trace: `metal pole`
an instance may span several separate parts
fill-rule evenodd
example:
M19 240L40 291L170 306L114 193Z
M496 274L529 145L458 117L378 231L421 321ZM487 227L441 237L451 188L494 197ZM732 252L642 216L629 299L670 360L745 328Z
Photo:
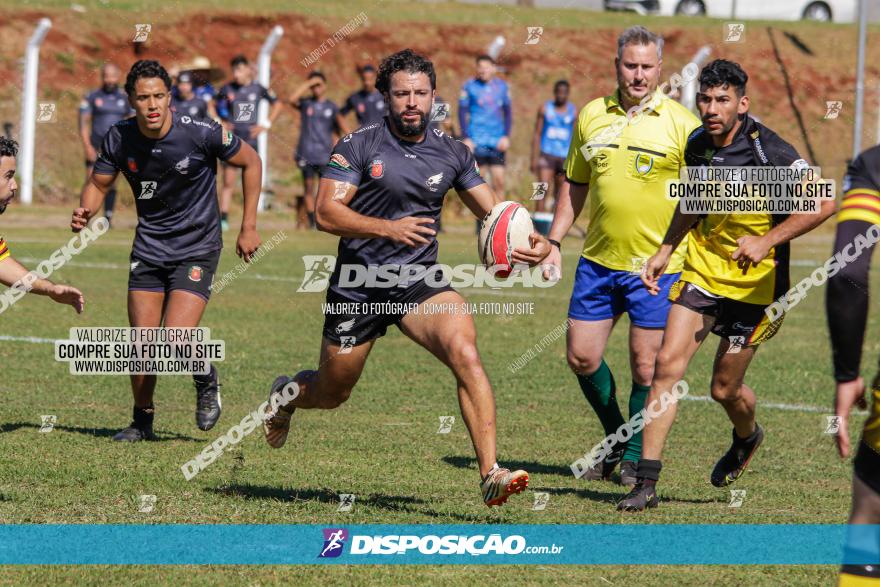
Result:
M853 152L852 156L854 160L861 151L861 140L863 117L864 81L865 48L866 42L867 8L867 4L866 0L859 0L859 31L857 65L857 76L856 89L853 146Z
M35 132L39 55L40 47L48 31L51 27L51 21L47 18L42 18L27 44L24 66L24 77L22 115L20 131L21 145L20 155L21 199L22 203L28 205L32 203Z
M258 81L264 87L269 88L271 77L271 56L284 32L282 26L276 25L271 32L260 49L258 60ZM268 136L265 132L258 135L258 151L262 160L262 187L257 210L265 210L267 205L266 188L269 184L268 147ZM262 125L268 121L269 106L266 100L261 100L258 111L258 123Z
M880 144L880 84L879 82L875 89L875 93L877 104L877 117L876 121L877 129L877 133L875 141L875 144Z
M696 102L696 94L699 88L698 83L698 76L687 81L680 90L681 94L680 99L681 104L693 112L697 113ZM699 69L711 54L711 45L706 45L699 49L692 59L692 61Z

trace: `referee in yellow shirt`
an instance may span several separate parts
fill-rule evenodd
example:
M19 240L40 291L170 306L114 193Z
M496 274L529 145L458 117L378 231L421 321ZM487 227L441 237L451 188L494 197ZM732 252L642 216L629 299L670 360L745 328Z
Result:
M650 296L638 277L642 266L661 244L676 205L665 196L666 180L678 179L688 135L700 124L692 113L657 89L661 75L663 38L637 25L620 34L615 64L618 86L616 93L591 101L580 111L565 164L566 182L562 188L550 232L551 252L545 263L561 268L560 242L581 212L589 192L589 225L581 259L578 265L568 313L571 322L567 343L568 364L577 376L582 391L599 418L606 434L612 434L625 422L617 403L615 380L603 357L610 332L624 311L630 318L630 361L632 382L629 405L630 417L644 408L670 305L665 296ZM635 483L635 470L641 451L640 433L582 474L582 479L609 479L617 463L621 461L621 483L630 486ZM682 244L659 282L665 293L677 281L686 244ZM627 113L632 110L638 113L628 119Z

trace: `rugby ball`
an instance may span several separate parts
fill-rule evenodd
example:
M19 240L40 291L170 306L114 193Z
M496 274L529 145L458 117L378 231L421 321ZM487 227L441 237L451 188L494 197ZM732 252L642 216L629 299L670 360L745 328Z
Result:
M517 202L505 201L494 206L490 212L482 221L478 241L478 251L481 262L487 267L500 266L494 275L498 277L508 277L513 269L511 255L515 248L530 248L529 237L534 231L534 225L526 208Z

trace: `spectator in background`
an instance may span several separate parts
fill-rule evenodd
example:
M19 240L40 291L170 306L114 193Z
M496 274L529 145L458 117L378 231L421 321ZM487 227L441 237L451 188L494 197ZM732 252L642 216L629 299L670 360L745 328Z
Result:
M459 100L459 119L462 141L474 152L482 177L490 179L493 191L504 200L505 164L506 153L510 145L510 134L512 126L511 100L507 83L495 76L496 68L494 60L489 55L481 55L476 60L476 77L467 81L462 88Z
M565 176L564 164L568 153L574 122L577 117L577 112L573 103L568 100L570 89L568 80L559 80L554 85L554 99L546 101L538 110L534 129L531 153L531 170L545 187L545 196L535 201L535 212L545 212L547 196L552 193L554 205ZM552 182L553 188L551 192L550 187Z
M257 138L260 133L267 131L278 116L283 106L274 93L255 81L252 67L244 55L238 55L230 61L233 80L220 89L217 109L223 119L224 127L232 132L257 151ZM239 168L224 164L222 187L220 200L221 226L223 231L228 230L228 214L233 192L233 185ZM267 100L272 106L267 121L261 125L258 120L258 107L261 100Z
M349 96L339 112L343 117L354 111L360 128L380 121L386 115L386 106L382 94L376 90L376 69L372 64L368 64L359 69L362 85L360 89ZM343 126L342 133L346 134L349 129Z
M329 161L331 150L341 134L344 123L343 117L335 103L326 98L327 89L326 78L320 71L312 71L305 82L298 86L289 99L290 105L300 112L300 135L294 159L303 174L304 196L298 196L296 201L297 217L296 228L315 228L315 204L319 177L322 169Z
M119 86L121 74L117 65L108 62L104 64L101 70L101 87L86 95L79 107L79 125L80 135L85 155L86 177L90 177L100 146L107 131L116 123L131 116L133 112L126 94ZM112 223L117 192L114 184L107 193L104 204L105 213L108 223Z

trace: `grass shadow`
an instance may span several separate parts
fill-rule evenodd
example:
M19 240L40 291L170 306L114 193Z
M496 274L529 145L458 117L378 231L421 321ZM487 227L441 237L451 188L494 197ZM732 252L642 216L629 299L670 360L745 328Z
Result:
M232 483L216 487L206 488L205 490L221 495L242 497L246 499L270 499L289 503L302 502L316 502L332 505L338 505L340 500L337 492L324 488L313 488L287 489L275 486ZM410 496L389 495L381 494L371 494L366 496L356 496L355 506L360 505L390 511L424 515L436 518L453 518L461 521L474 522L486 522L485 517L453 513L443 513L424 507L428 503L423 500Z
M96 437L111 438L121 429L117 428L102 428L55 425L52 430L82 434ZM42 426L29 422L14 422L0 425L0 434L12 432L21 429L40 429ZM159 437L159 441L168 440L178 440L200 442L202 440L192 437L173 433L165 432L160 430L155 433Z
M503 465L512 470L521 469L525 470L530 474L544 474L566 476L574 476L570 467L541 463L533 461L527 461L505 460ZM458 456L444 456L441 461L458 468L477 470L477 463L475 457Z

